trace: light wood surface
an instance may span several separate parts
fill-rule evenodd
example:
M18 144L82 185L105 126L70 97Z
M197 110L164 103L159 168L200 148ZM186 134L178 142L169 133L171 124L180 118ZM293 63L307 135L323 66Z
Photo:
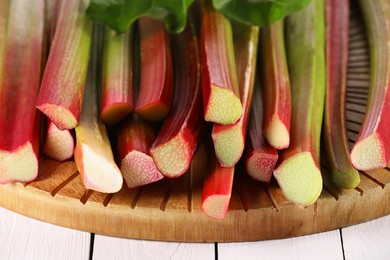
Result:
M314 205L304 208L299 207L287 201L275 183L264 185L251 180L239 169L236 175L232 198L227 216L224 221L210 219L200 212L201 190L205 166L202 162L208 151L200 149L189 172L179 179L162 181L145 187L131 190L125 188L116 194L104 194L86 190L82 184L80 176L73 161L61 163L42 158L40 162L40 171L38 179L26 185L14 184L0 186L0 205L30 217L74 229L101 234L122 237L171 241L206 242L249 241L293 237L346 227L390 214L390 174L388 169L366 172L361 172L361 184L354 190L339 190L329 182L325 163L323 168L324 182L324 189L319 199ZM351 35L347 101L348 132L351 146L357 136L364 115L368 84L368 53L362 25L356 19L351 21Z

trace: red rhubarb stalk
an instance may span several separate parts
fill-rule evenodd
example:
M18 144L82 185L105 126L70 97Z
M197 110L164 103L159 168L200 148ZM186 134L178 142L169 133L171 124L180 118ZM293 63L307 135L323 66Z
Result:
M350 159L346 123L346 113L345 106L347 65L348 57L348 39L349 17L349 1L326 0L326 5L326 59L327 63L326 74L326 91L324 121L324 138L328 161L328 165L330 168L332 181L340 188L354 188L359 184L360 180L359 174L356 169L352 166Z
M41 116L35 108L35 104L38 93L41 76L44 34L44 0L38 0L26 1L20 0L13 0L10 2L7 31L4 41L5 47L4 62L0 76L0 183L6 183L15 181L26 182L35 179L38 173L39 140L40 120Z
M322 191L322 178L320 170L320 141L325 94L325 35L324 0L313 0L306 8L291 15L287 20L287 58L290 71L292 94L291 140L289 148L282 151L280 165L274 170L274 175L286 198L297 204L305 206L314 203Z
M236 59L236 64L239 86L240 86L241 100L243 111L241 117L236 123L228 125L214 124L212 132L212 137L214 144L216 155L220 164L224 167L230 167L235 165L241 157L244 150L249 115L252 99L256 67L256 62L258 41L259 29L258 27L235 24L233 28L234 32L234 47Z
M85 188L107 193L113 193L118 191L122 188L123 180L121 173L114 160L113 154L105 125L100 121L100 117L98 107L97 84L99 84L98 79L98 71L97 67L99 62L98 59L101 53L98 48L100 39L101 28L95 25L93 40L93 44L90 57L88 73L85 92L82 109L79 122L76 128L76 145L74 153L75 161L82 178Z
M274 168L277 162L278 158L277 150L268 143L263 134L263 129L264 107L262 87L259 81L261 80L256 80L254 89L251 112L248 130L248 137L247 144L245 148L245 164L246 170L249 176L256 180L264 182L270 182Z
M199 142L201 131L204 125L201 94L200 79L200 61L198 43L193 26L190 22L185 31L177 35L172 36L172 46L175 69L175 92L174 99L171 111L164 123L161 130L153 144L150 152L159 170L167 177L178 177L185 173L189 167Z
M140 47L141 62L140 63L140 81L139 92L135 112L145 119L151 121L160 121L168 115L171 106L173 95L173 73L171 52L169 38L162 21L154 20L148 17L143 17L139 19Z
M117 142L120 167L125 183L128 188L133 188L141 186L161 180L164 177L157 168L150 154L150 149L155 139L154 129L152 125L136 115L127 118L118 126L117 135Z
M117 123L133 111L133 92L132 69L132 53L131 49L132 43L132 26L127 32L120 34L106 27L105 35L102 67L102 92L101 115L103 122L109 125L112 125Z
M66 1L59 1L59 15L56 27L56 30L44 74L37 102L37 108L50 118L56 124L59 129L71 129L75 127L79 119L84 92L90 48L91 39L92 23L85 14L86 2L77 0L68 0Z
M206 121L222 124L233 124L239 119L242 113L242 105L240 101L240 92L238 84L237 73L236 69L233 42L233 37L231 25L228 19L221 14L212 9L211 4L206 3L202 12L201 41L202 89L204 112L204 117Z
M220 219L220 220L224 219L227 213L229 205L232 192L233 183L234 175L234 167L222 167L215 156L212 152L212 148L210 144L210 154L211 158L207 162L209 165L209 170L203 185L202 195L201 202L201 208L204 213L211 218Z
M71 158L74 152L74 137L73 133L69 130L60 130L54 123L47 119L45 126L45 139L42 150L43 154L52 159L60 161L64 161Z
M357 139L350 154L352 163L354 167L360 170L367 170L371 169L382 168L388 165L390 160L390 136L389 132L390 118L390 22L390 3L385 0L370 1L360 0L359 2L364 15L370 46L370 86L365 117Z
M269 144L278 149L283 149L288 147L290 142L291 101L291 95L289 77L284 42L284 21L281 20L268 27L263 28L261 32L261 63L264 94L267 98L264 99L264 113L263 132Z

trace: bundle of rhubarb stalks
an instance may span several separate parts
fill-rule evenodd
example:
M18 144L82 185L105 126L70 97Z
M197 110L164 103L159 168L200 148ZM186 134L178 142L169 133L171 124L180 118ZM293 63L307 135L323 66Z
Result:
M278 0L260 4L248 0L241 3L257 15L248 15L239 8L229 8L229 1L202 1L177 1L177 7L168 6L170 1L154 1L154 8L168 8L165 16L153 17L153 7L138 14L137 3L123 1L134 17L125 20L115 6L110 9L116 17L106 22L108 7L99 9L99 1L61 0L1 0L0 15L0 183L33 181L39 173L39 156L45 156L61 161L74 159L86 188L105 193L116 193L125 184L129 189L149 184L165 178L176 178L188 172L194 153L201 144L207 146L207 170L204 174L202 211L212 218L223 219L227 212L232 191L234 171L239 162L246 169L235 174L249 174L255 181L268 182L274 177L286 198L298 205L306 206L315 202L323 188L320 149L324 151L332 181L340 188L355 188L359 183L359 171L386 167L390 159L390 136L387 129L390 123L390 1L359 0L370 42L371 78L366 113L359 135L351 151L348 145L345 104L348 46L349 0L324 0L290 1L301 4L283 17L275 17L259 24L250 20L254 17L269 17L275 8L259 9L257 5L277 5ZM169 13L176 7L185 11L176 16ZM127 26L115 30L119 20Z

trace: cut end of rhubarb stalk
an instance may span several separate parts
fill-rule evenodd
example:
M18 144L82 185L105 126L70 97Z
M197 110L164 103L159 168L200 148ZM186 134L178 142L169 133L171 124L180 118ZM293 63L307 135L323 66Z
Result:
M182 134L178 134L175 138L171 139L170 141L158 146L151 148L150 152L158 169L160 170L163 175L169 178L175 178L180 176L186 172L190 165L192 158L192 152L190 149L188 141L185 140Z
M258 181L269 183L271 179L273 171L278 159L278 153L272 154L260 152L255 152L247 159L246 164L246 169L249 176L254 179Z
M238 162L242 155L244 148L244 142L241 125L236 125L229 129L218 132L212 135L216 155L219 162L223 167L232 167Z
M216 219L223 220L225 217L229 206L230 200L230 196L226 195L215 195L208 197L202 204L202 211L209 217Z
M161 180L164 176L161 173L157 168L152 158L148 155L144 153L137 151L131 151L121 162L121 171L126 184L128 188L133 188L141 186Z
M116 165L111 162L109 162L102 156L98 154L92 149L85 145L81 145L76 146L75 155L76 165L77 165L83 180L83 182L86 188L105 193L113 193L118 192L121 188L123 184L123 179L121 173L119 169ZM83 155L76 156L77 153L81 153Z
M71 129L75 128L78 122L78 118L77 120L74 115L67 109L53 104L41 104L43 105L39 105L36 107L49 118L60 130Z
M359 170L368 170L382 168L386 167L387 163L385 159L384 153L384 149L383 144L379 136L375 132L369 136L363 139L358 141L354 146L351 152L351 161L354 167Z
M336 187L347 189L352 189L356 187L360 182L360 178L359 174L357 170L353 168L347 171L341 171L336 168L332 170L332 182L336 184L338 186Z
M274 115L269 125L267 125L264 131L264 135L270 145L277 149L283 149L288 147L290 142L290 137L289 132L285 124L280 120L278 116Z
M212 85L208 102L206 111L205 112L205 120L207 121L216 123L224 125L231 124L235 123L240 117L242 113L242 105L240 100L233 92L228 89L224 88L214 85Z
M313 204L319 196L322 190L322 178L321 173L314 161L310 152L301 152L287 159L274 171L274 175L282 191L286 198L295 203L303 206L307 206Z
M136 107L135 112L143 118L149 121L153 122L157 122L162 120L167 116L169 112L169 108L163 103L158 101L158 102L153 103L142 107Z
M74 148L74 139L71 133L67 130L61 130L56 127L53 123L51 123L47 132L46 139L45 143L43 147L43 153L47 156L55 160L61 161L65 161L73 156Z
M4 184L12 182L26 182L34 180L38 174L38 160L31 143L27 143L27 144L20 147L16 150L11 152L0 150L0 184Z
M113 125L119 122L120 121L132 112L133 108L132 106L131 106L127 103L118 103L110 106L105 109L102 110L101 115L102 121L108 125Z

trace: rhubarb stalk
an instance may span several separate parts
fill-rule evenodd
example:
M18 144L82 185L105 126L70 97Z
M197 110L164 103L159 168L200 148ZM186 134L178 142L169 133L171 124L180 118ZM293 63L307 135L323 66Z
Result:
M140 81L139 92L135 112L145 119L152 121L160 121L166 117L169 113L173 96L173 73L171 52L169 38L162 21L154 20L148 17L143 17L139 19L140 47L141 62L140 63Z
M204 181L202 193L201 204L201 208L204 213L209 217L222 220L226 216L229 205L232 192L233 183L234 175L234 167L222 167L219 163L215 155L213 154L211 144L210 147L210 157L207 161L209 168L206 178Z
M222 124L233 124L239 119L242 113L242 105L240 101L240 94L235 63L232 28L229 20L212 8L210 3L206 3L203 8L202 13L201 38L202 89L204 112L204 117L206 121Z
M73 156L74 150L74 136L71 130L60 130L54 123L49 120L47 120L45 124L45 140L43 146L42 151L46 156L55 160L62 161L69 159Z
M152 156L159 170L167 177L178 177L185 173L189 167L193 156L199 143L200 136L204 125L201 94L200 77L200 62L198 42L195 31L190 21L184 32L172 36L172 47L174 60L175 76L175 93L172 108L170 113L152 146L151 151Z
M355 188L360 181L359 173L352 165L350 159L346 123L346 112L345 108L346 84L348 53L348 37L349 15L349 1L326 0L326 60L327 61L326 68L326 92L324 118L324 138L328 161L331 172L332 181L340 188Z
M157 168L150 154L150 149L155 139L154 129L152 125L138 116L134 115L127 118L118 126L117 135L118 154L120 163L120 167L125 183L128 188L133 188L141 186L161 180L164 177Z
M263 134L264 105L262 87L258 78L255 82L252 105L248 130L248 137L247 144L245 148L245 164L246 170L249 176L256 180L264 182L270 182L274 168L277 162L278 158L277 150L268 143Z
M91 51L88 73L80 120L76 128L76 145L74 155L77 167L81 175L85 188L107 193L113 193L120 190L123 183L123 179L120 171L115 162L105 126L100 120L98 108L97 83L98 85L98 55L100 55L99 41L102 40L100 36L100 29L96 25L94 29L93 44Z
M291 140L289 148L282 151L280 165L274 170L274 175L286 198L295 203L305 206L314 203L322 191L322 178L320 170L320 140L325 94L325 37L324 0L313 0L306 8L289 16L287 20L287 54L292 92Z
M7 32L4 41L5 46L4 61L0 73L0 183L6 183L15 181L26 182L35 179L38 173L39 139L40 121L41 117L39 112L34 108L39 89L40 79L41 79L44 33L44 0L34 0L30 1L18 0L12 0L10 3L8 19Z
M117 123L133 111L133 93L132 70L132 53L131 49L132 45L132 26L127 32L120 34L106 27L105 34L102 69L102 94L101 115L103 122L109 125L112 125Z
M37 102L37 108L40 110L54 122L59 129L71 129L75 127L79 119L84 92L86 76L87 73L91 39L92 23L84 12L87 5L86 1L71 0L59 1L59 14L54 37L46 68L44 74Z
M263 28L261 32L261 63L264 94L267 98L264 99L264 116L263 129L264 135L270 145L278 149L283 149L288 147L290 142L291 101L291 96L290 85L284 42L284 21L281 20L268 27Z
M386 167L389 163L390 159L390 136L389 132L390 118L390 22L390 3L385 0L370 1L368 0L359 0L364 16L370 45L370 86L365 117L357 139L350 154L352 163L354 167L360 170L366 170Z
M259 29L258 27L235 24L233 28L234 34L234 48L236 59L236 64L239 86L240 86L241 100L243 111L241 117L236 123L228 125L213 124L212 137L214 144L216 155L220 164L224 167L230 167L235 165L241 157L244 150L249 114L251 106L255 75Z

